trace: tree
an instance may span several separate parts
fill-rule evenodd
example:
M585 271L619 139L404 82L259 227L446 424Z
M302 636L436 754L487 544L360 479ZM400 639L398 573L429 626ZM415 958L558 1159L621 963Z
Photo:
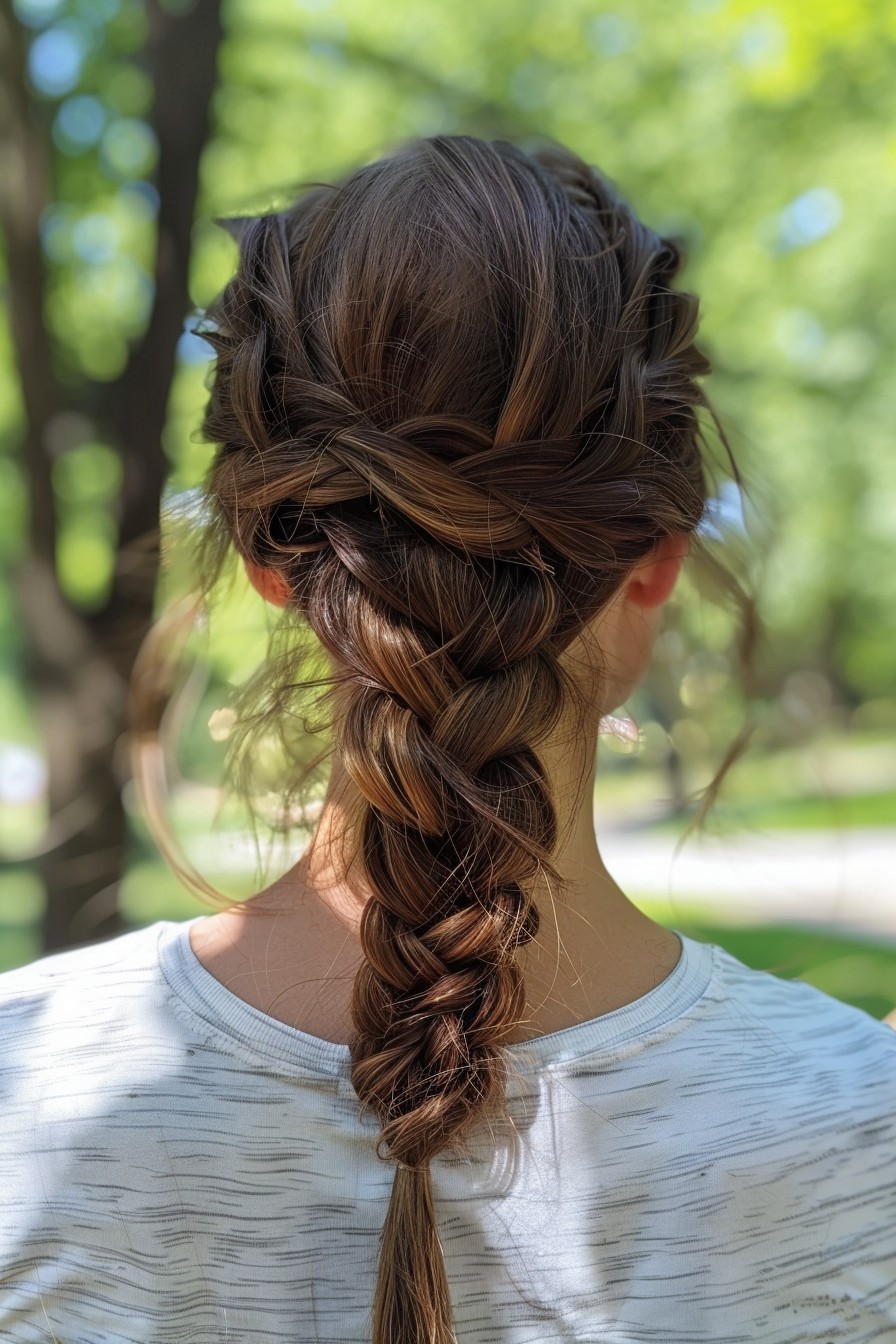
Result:
M37 856L47 895L42 940L47 951L122 932L116 897L128 838L121 791L127 771L122 751L127 683L135 654L153 616L160 503L167 468L162 438L177 345L189 306L188 273L200 157L207 137L221 28L219 0L201 0L189 7L147 3L145 39L136 57L156 91L147 123L158 145L156 183L158 206L149 318L118 377L105 382L72 368L45 318L49 284L42 230L58 186L59 166L51 138L56 104L36 91L29 75L29 38L8 0L1 0L2 77L0 119L8 166L0 187L0 216L5 248L10 321L22 397L21 453L28 481L29 515L27 545L12 575L24 639L26 668L43 737L49 780L49 826ZM57 572L59 521L52 462L71 426L113 448L121 461L120 485L113 508L117 553L113 579L103 604L85 611L61 590Z
M209 219L284 204L302 181L330 180L411 135L459 132L512 137L555 136L610 173L649 225L685 238L690 256L683 283L701 295L703 340L716 368L708 388L733 441L762 517L758 597L767 635L760 690L768 699L766 744L808 731L828 705L896 715L896 567L889 559L896 494L888 352L896 336L896 303L881 275L896 217L890 127L896 114L891 7L872 0L685 0L672 23L662 0L615 5L585 0L483 7L466 0L320 3L228 0L223 43L216 0L0 0L4 72L0 111L6 159L0 202L16 375L0 329L0 425L12 447L0 453L0 553L15 557L16 629L7 620L0 586L0 632L18 640L41 722L50 778L50 829L39 848L49 902L47 947L115 931L114 908L125 834L121 803L124 689L134 650L151 615L155 577L153 538L163 477L175 493L197 484L211 452L192 438L204 399L205 354L181 342L182 316L221 287L233 263L232 244ZM658 733L723 749L738 726L733 621L693 600L686 586L674 617L682 640L658 660L645 709ZM21 537L13 493L20 463L28 485L28 537ZM217 644L251 662L254 632ZM69 75L41 83L41 61L55 52ZM189 747L195 754L205 726L198 721Z

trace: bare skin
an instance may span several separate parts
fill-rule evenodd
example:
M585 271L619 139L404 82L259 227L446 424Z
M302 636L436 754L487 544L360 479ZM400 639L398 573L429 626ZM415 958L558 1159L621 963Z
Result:
M671 974L682 954L679 937L639 911L607 872L599 851L593 819L593 790L599 718L625 702L646 671L666 600L673 590L687 546L687 538L667 538L631 574L611 602L564 656L584 686L597 685L594 652L603 653L602 698L582 725L568 717L540 752L554 792L562 828L554 862L568 884L561 900L540 882L532 892L542 918L538 937L515 953L526 982L527 1014L506 1043L518 1043L601 1016L642 997ZM313 842L293 868L252 899L197 922L190 930L190 946L202 965L234 994L271 1017L324 1040L347 1045L353 1035L349 1012L353 976L361 960L358 930L365 897L356 880L350 888L338 853L345 830L341 799L348 780L336 764ZM247 565L250 580L266 598L281 605L286 596L280 575Z

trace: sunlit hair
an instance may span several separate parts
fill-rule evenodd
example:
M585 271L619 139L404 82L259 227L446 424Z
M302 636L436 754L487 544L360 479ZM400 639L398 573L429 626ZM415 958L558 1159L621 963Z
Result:
M363 959L352 990L352 1084L380 1125L378 1156L397 1165L381 1246L372 1328L373 1344L446 1344L454 1339L448 1285L434 1217L430 1162L506 1112L506 1042L525 1012L525 987L514 953L539 931L532 886L540 875L562 886L553 864L559 821L538 752L577 689L559 657L663 536L696 533L708 499L701 407L728 444L698 381L710 364L694 343L698 300L671 287L683 261L679 244L641 224L607 178L558 146L533 152L465 137L435 137L362 168L335 187L315 187L287 210L238 222L239 269L211 310L209 332L217 357L203 434L218 448L204 485L207 517L195 539L204 592L211 592L229 555L279 571L291 594L283 620L310 629L324 652L332 741L352 786L351 830L369 898L360 924ZM241 704L242 748L313 683L299 642L253 682L256 712ZM134 730L139 743L150 742L159 717L145 656L134 687Z

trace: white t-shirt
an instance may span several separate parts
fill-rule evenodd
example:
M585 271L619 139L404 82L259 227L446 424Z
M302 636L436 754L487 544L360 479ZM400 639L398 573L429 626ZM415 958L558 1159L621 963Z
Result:
M460 1344L755 1344L859 1344L896 1339L896 1031L811 987L749 968L724 950L680 935L684 951L672 975L642 998L610 1014L510 1048L513 1072L507 1091L516 1134L480 1132L471 1159L438 1157L432 1164L436 1209ZM58 954L0 976L0 1339L21 1344L368 1344L378 1245L395 1166L375 1157L376 1122L362 1119L349 1079L349 1049L293 1029L243 1002L206 971L188 945L189 923L162 921L107 942Z

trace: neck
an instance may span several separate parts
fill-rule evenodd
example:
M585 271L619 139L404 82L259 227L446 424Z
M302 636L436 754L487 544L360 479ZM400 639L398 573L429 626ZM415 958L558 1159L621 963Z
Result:
M538 936L515 953L525 979L527 999L526 1019L513 1039L548 1033L619 1007L644 993L670 973L681 951L677 937L639 912L604 867L595 833L593 805L597 722L558 733L539 753L551 787L560 826L554 862L563 884L560 893L541 880L532 891L541 918ZM297 864L267 889L228 916L238 918L246 910L276 918L276 933L267 918L252 930L255 920L244 920L236 939L252 960L264 946L264 973L273 987L276 982L272 957L293 977L299 963L313 961L319 990L333 1006L333 1024L317 1019L318 1033L336 1035L346 1019L346 1008L335 991L338 982L346 992L360 956L359 925L367 894L363 882L354 874L347 846L351 784L336 762L313 841ZM334 987L332 994L319 981L326 981Z

